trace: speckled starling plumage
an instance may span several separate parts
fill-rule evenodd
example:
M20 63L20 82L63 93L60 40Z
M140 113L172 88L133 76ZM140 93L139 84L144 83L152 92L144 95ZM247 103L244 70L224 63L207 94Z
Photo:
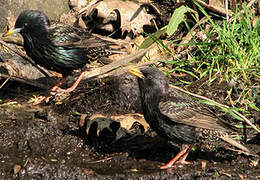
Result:
M168 86L168 78L160 71L154 68L148 68L138 69L132 68L129 72L137 76L141 95L142 107L145 118L152 130L156 131L161 136L176 143L185 144L189 145L189 147L184 149L172 160L167 164L160 168L170 168L182 155L183 157L178 163L186 163L185 160L192 146L197 145L202 149L210 151L215 150L218 141L228 142L230 144L237 147L244 152L249 153L249 151L246 147L230 138L228 134L233 132L232 127L218 117L206 106L196 101L186 94Z
M34 10L26 10L21 13L17 19L15 24L15 28L8 31L4 36L13 35L11 34L19 33L23 36L24 42L24 48L28 56L30 56L35 63L49 70L55 71L62 74L63 77L66 77L71 74L73 70L81 68L92 61L102 57L106 57L115 52L117 52L110 48L111 45L115 44L114 42L102 39L97 36L92 34L85 30L62 24L58 24L50 25L50 22L48 18L43 12Z
M105 57L111 54L112 52L109 47L111 42L106 41L97 37L85 30L62 24L54 24L51 26L49 20L46 15L42 12L34 10L26 10L21 13L16 21L15 25L15 29L12 29L5 34L4 36L10 35L15 33L19 33L23 36L24 40L24 48L26 52L32 59L35 63L47 69L55 71L60 73L64 76L69 75L74 69L78 69L82 67L86 64L101 57Z

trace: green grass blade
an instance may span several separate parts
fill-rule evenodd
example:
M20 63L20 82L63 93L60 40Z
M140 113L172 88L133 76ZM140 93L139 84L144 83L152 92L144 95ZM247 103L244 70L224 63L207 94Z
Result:
M177 8L174 12L167 27L167 34L171 36L177 29L179 25L182 21L184 21L185 18L184 17L185 13L190 12L197 13L197 12L185 6L180 6L182 7Z
M260 112L260 108L255 105L257 104L249 104L250 107L255 110Z
M145 49L149 47L162 35L166 32L167 28L167 26L166 26L162 28L156 32L148 36L142 43L139 47L139 49Z

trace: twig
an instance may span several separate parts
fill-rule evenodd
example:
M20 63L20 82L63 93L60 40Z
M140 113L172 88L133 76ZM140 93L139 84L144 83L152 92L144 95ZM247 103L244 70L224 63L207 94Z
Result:
M96 68L92 71L87 72L86 70L84 73L85 75L83 79L88 80L94 79L97 78L101 78L109 76L115 74L113 73L109 73L118 68L124 66L130 62L135 60L144 56L146 52L152 48L153 46L150 47L144 50L140 50L138 51L133 55L129 55L111 63L102 67L98 68ZM6 78L12 80L14 80L20 82L37 87L43 89L48 90L50 87L47 86L37 82L27 79L22 78L20 77L3 74L0 73L0 77ZM1 39L0 42L1 43L6 46L6 43L2 43ZM13 51L15 52L16 51L9 47L7 48L9 48ZM153 62L147 62L150 64Z
M89 2L86 7L83 8L78 11L78 17L80 15L92 6L98 2L100 1L98 0L92 0L94 1L89 1Z
M102 78L110 76L119 76L126 72L132 67L142 67L147 66L149 65L158 63L159 61L163 61L161 58L160 60L156 60L150 61L143 63L136 64L132 65L124 66L126 67L121 67L109 73L103 74L105 75L100 76L100 78Z
M226 15L227 23L229 20L228 7L228 0L225 0L225 5Z
M226 15L228 12L231 16L232 12L231 11L227 12L225 8L218 7L212 6L206 3L201 0L194 0L196 1L201 5L215 12L222 14L222 15Z
M202 19L195 24L186 36L182 38L182 41L178 44L184 44L189 42L195 34L196 34L195 29L202 24L206 23L209 20L205 17L202 18ZM189 50L185 50L181 52L182 47L180 46L179 46L176 51L178 52L178 56L176 53L176 58L180 58L182 57L192 50L192 48L197 47L195 46L190 46L191 49L187 48Z
M212 103L216 104L221 107L226 107L224 108L230 109L229 106L224 105L214 101L203 96L202 96L189 92L178 87L173 85L169 85L172 87L180 91L190 95L196 97L200 99L209 101L210 102L214 102ZM232 111L233 112L241 118L249 125L258 132L260 133L260 130L253 124L244 116L235 110L233 109L231 109Z
M251 0L247 5L246 7L249 8L257 1L259 0Z
M251 0L247 5L246 7L249 8L258 0ZM242 14L246 12L244 10L240 10L242 11L238 12L237 16L241 15ZM230 18L229 21L229 22L233 20L235 17L234 16Z
M95 68L95 70L87 72L88 71L84 71L84 80L91 80L91 79L104 77L103 75L107 73L111 72L118 68L126 65L132 61L133 61L144 56L146 52L150 50L150 49L154 47L154 45L153 45L148 48L143 50L140 50L135 53L136 54L126 56L107 65L103 66L99 68Z
M10 79L10 77L8 78L4 81L0 87L0 90Z
M42 84L28 79L24 79L20 77L12 76L4 74L1 74L0 72L0 77L6 78L12 80L13 80L27 84L33 86L46 90L48 90L50 87L47 86ZM2 86L0 87L1 89L2 87Z
M44 76L49 77L50 77L45 71L38 66L27 56L16 50L10 47L7 43L0 39L0 44L4 45L6 47L15 53L20 56L28 62L30 63L41 72Z
M231 15L234 14L230 11L227 11L225 8L217 7L212 6L206 3L201 0L194 0L197 2L201 5L215 12L219 13L223 15ZM249 8L257 1L259 0L251 0L247 5L246 7ZM244 10L240 10L242 11L238 12L238 16L239 15L244 13ZM233 17L229 19L229 23L233 18Z

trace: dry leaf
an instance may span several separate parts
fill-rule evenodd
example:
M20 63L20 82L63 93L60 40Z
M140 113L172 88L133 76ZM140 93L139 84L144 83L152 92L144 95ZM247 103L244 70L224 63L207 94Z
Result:
M138 113L134 113L136 114L127 114L123 115L111 116L111 118L119 122L120 122L121 127L125 128L125 129L129 130L135 122L137 122L144 126L145 131L147 130L149 126L145 120L143 115Z
M213 7L218 7L225 8L225 4L224 0L211 0L209 1L209 5L211 5Z
M21 168L21 166L16 164L16 166L15 164L13 168L14 174L14 175L18 174L20 172Z
M122 30L123 35L125 31L129 32L131 31L135 34L139 34L144 32L144 26L150 26L155 28L154 24L152 21L156 16L149 14L145 11L144 4L131 1L106 0L97 3L91 6L83 17L89 21L85 23L93 25L93 21L99 26L98 28L111 32L115 29L114 25L115 21L119 20L119 25Z
M149 126L145 120L143 115L139 113L135 113L133 114L115 115L107 117L106 115L100 114L96 114L92 115L89 119L89 121L92 121L96 119L97 118L106 118L111 119L117 122L119 122L121 127L127 130L129 130L135 122L137 122L144 126L145 131L147 130Z

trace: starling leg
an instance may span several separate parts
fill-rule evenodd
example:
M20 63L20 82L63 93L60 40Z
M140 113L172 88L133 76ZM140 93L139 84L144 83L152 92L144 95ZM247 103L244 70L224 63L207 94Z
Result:
M62 78L62 80L57 84L53 87L51 88L51 92L53 92L57 90L66 80L66 78Z
M191 164L191 162L187 161L185 161L189 153L193 146L189 146L188 148L180 160L179 159L176 163L183 165L186 164Z
M82 72L72 86L66 89L59 88L66 80L66 78L63 78L58 84L53 87L52 88L50 94L50 95L45 96L41 98L34 103L34 105L37 105L44 101L47 103L48 103L51 97L57 95L63 95L61 94L72 92L78 85L84 76L85 74L86 73Z
M160 169L166 169L172 167L175 162L177 162L183 164L187 164L190 162L186 162L185 159L186 159L188 155L190 150L191 150L192 146L190 146L182 150L171 160L165 165L161 166ZM182 157L178 162L177 160L181 157Z
M49 102L50 98L54 95L56 94L54 93L59 87L60 86L66 81L66 78L62 78L62 80L57 84L53 87L51 89L50 95L46 95L40 98L35 102L34 101L33 105L37 105L43 102L44 100L47 104Z
M79 76L72 86L66 89L60 89L62 88L58 89L62 91L62 95L64 93L72 92L78 85L84 76L86 74L83 72L81 72ZM53 86L52 90L54 88ZM56 87L55 91L57 89Z
M51 94L55 95L59 94L57 95L60 95L64 93L72 92L78 85L84 76L85 75L84 72L81 72L81 73L77 79L72 86L66 89L59 88L66 80L66 78L64 78L56 85L51 89ZM59 93L56 93L56 91L59 91Z

